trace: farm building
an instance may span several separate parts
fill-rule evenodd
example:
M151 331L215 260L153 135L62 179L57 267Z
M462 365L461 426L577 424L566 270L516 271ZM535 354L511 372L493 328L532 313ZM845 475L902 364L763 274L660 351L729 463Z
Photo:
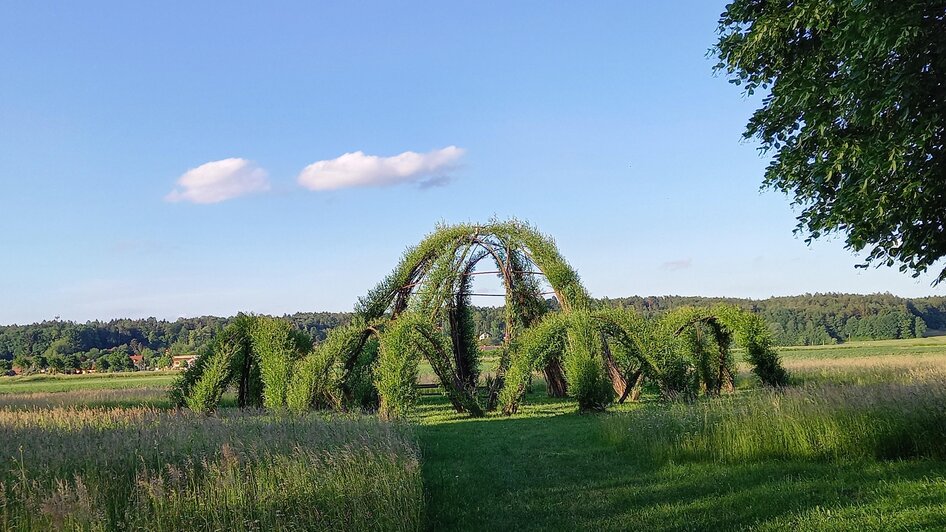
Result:
M188 367L193 364L196 359L198 355L196 354L188 354L184 355L176 355L172 357L172 363L171 367L175 369L182 369Z

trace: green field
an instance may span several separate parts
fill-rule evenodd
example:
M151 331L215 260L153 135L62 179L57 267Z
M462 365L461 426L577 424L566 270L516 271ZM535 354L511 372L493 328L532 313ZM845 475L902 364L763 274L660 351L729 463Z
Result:
M176 375L176 371L149 372L132 372L68 375L49 375L43 374L0 378L0 394L31 392L61 392L79 390L123 389L136 388L163 388L170 384Z
M790 361L808 359L830 359L868 357L880 357L884 358L902 356L942 356L946 350L946 335L925 338L896 340L883 340L856 342L834 345L812 346L797 346L780 348L779 353L785 361Z
M319 528L366 526L379 529L548 530L683 530L728 529L797 530L946 529L946 338L782 349L782 355L796 385L781 394L754 389L744 374L736 395L688 404L663 405L647 394L641 403L615 406L606 414L577 414L574 402L547 398L538 378L519 415L470 419L456 414L441 395L427 392L410 424L387 427L368 418L312 415L300 418L245 413L228 408L208 419L162 411L158 394L173 374L144 374L0 378L0 441L7 467L2 483L4 529L29 514L29 528L88 523L89 511L105 511L112 523L139 526L163 522L166 530L194 518L200 503L213 507L205 524L247 530L256 528L239 524L256 520L275 528L282 522ZM136 517L130 517L129 503L100 507L80 504L75 479L98 486L112 467L133 472L129 459L163 490L134 501ZM272 465L305 450L311 473L302 469L285 479ZM140 488L133 474L99 489L117 500ZM188 462L195 472L172 492L167 465L186 470ZM30 487L26 503L19 502L23 460ZM120 408L85 408L109 403L102 394L121 394ZM239 445L235 467L224 468L231 445ZM161 421L136 424L121 421L123 415ZM158 453L138 449L145 441L160 442ZM94 450L117 445L114 460ZM203 467L184 459L190 455L206 457ZM273 482L286 482L287 490L267 491ZM132 425L152 428L130 432Z

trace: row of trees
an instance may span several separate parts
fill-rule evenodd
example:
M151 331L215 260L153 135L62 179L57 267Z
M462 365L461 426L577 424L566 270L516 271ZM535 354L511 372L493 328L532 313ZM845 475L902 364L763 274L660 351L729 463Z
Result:
M28 365L16 364L20 367L36 366L43 368L57 364L59 359L64 358L69 368L76 359L80 364L91 364L106 356L114 355L115 367L120 355L143 355L147 361L167 353L171 355L194 353L214 339L215 335L234 319L208 316L167 321L153 318L137 320L123 319L104 322L96 321L83 323L55 320L27 325L0 326L0 359L10 361L18 357L21 361L31 360ZM317 339L324 338L328 330L350 319L350 313L298 313L283 317L296 328Z
M946 330L946 297L908 299L886 294L861 295L847 294L807 294L798 296L778 297L762 300L673 296L606 298L595 301L602 307L633 309L646 316L654 316L685 306L706 307L718 304L728 304L760 314L769 324L775 345L819 345L855 340L923 337L930 330ZM157 359L165 355L194 353L212 341L216 334L235 318L204 317L182 318L172 322L153 319L78 323L57 320L27 325L0 326L0 359L21 368L53 368L58 370L100 368L119 370L130 369L129 355L142 355L150 365L160 367ZM328 330L351 321L352 313L294 313L283 318L295 328L318 341L325 339ZM489 337L481 343L501 345L505 331L505 312L503 307L471 307L470 317L477 337L484 333ZM549 310L558 310L557 300L550 298L545 301Z
M852 340L915 338L923 337L930 329L939 330L946 329L946 297L907 299L887 294L858 295L852 294L807 294L798 296L778 297L762 300L668 296L643 298L637 297L602 300L606 305L621 308L632 308L646 314L656 314L684 306L706 306L723 303L734 305L759 314L770 323L774 341L778 345L813 345L837 343Z
M646 316L657 316L681 307L709 307L720 304L731 305L760 314L769 324L775 345L814 345L831 344L854 340L874 340L924 337L929 331L946 330L946 297L935 297L908 299L886 294L859 295L830 293L770 298L763 300L678 296L662 296L615 298L603 298L595 301L602 307L632 309ZM474 307L473 317L477 333L488 332L488 343L497 345L502 342L504 328L502 308ZM548 303L551 309L557 308L556 301L549 299Z
M57 340L45 353L33 355L18 354L10 360L0 358L0 370L5 372L16 368L25 373L49 372L54 373L71 373L90 370L115 372L157 368L161 369L170 367L172 363L172 354L167 351L160 353L146 347L136 353L127 343L111 349L101 350L96 348L80 353L70 353L62 352L63 342ZM143 358L137 366L130 357L137 354Z

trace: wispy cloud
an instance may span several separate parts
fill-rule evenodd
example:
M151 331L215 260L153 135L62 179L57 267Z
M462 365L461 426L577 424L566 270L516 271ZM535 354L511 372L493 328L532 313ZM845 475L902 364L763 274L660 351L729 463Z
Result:
M344 154L334 159L318 161L307 166L298 176L299 184L311 190L331 190L355 187L387 186L405 183L418 183L422 186L436 186L445 184L448 179L445 173L454 168L465 151L455 146L449 146L444 148L425 153L420 153L409 151L390 157L383 157L368 155L361 151Z
M660 269L667 271L677 271L692 268L692 258L687 258L685 259L681 259L670 261L665 262L660 265Z
M216 203L241 196L268 191L270 187L267 172L252 162L241 158L230 158L222 160L209 162L187 171L177 181L177 186L164 199L173 202L186 201L202 204Z

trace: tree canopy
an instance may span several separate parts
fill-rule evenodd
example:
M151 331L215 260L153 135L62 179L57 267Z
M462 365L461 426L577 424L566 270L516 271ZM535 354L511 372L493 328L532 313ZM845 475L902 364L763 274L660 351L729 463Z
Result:
M793 195L793 204L800 208L797 231L813 239L832 233L845 234L847 248L868 253L864 264L895 266L916 276L934 266L946 253L946 60L946 0L776 0L735 0L727 6L719 21L719 38L714 50L720 61L716 67L750 95L759 90L767 91L761 105L749 121L744 137L760 139L762 150L773 155L765 173L764 185ZM946 280L945 268L941 269L934 283Z

